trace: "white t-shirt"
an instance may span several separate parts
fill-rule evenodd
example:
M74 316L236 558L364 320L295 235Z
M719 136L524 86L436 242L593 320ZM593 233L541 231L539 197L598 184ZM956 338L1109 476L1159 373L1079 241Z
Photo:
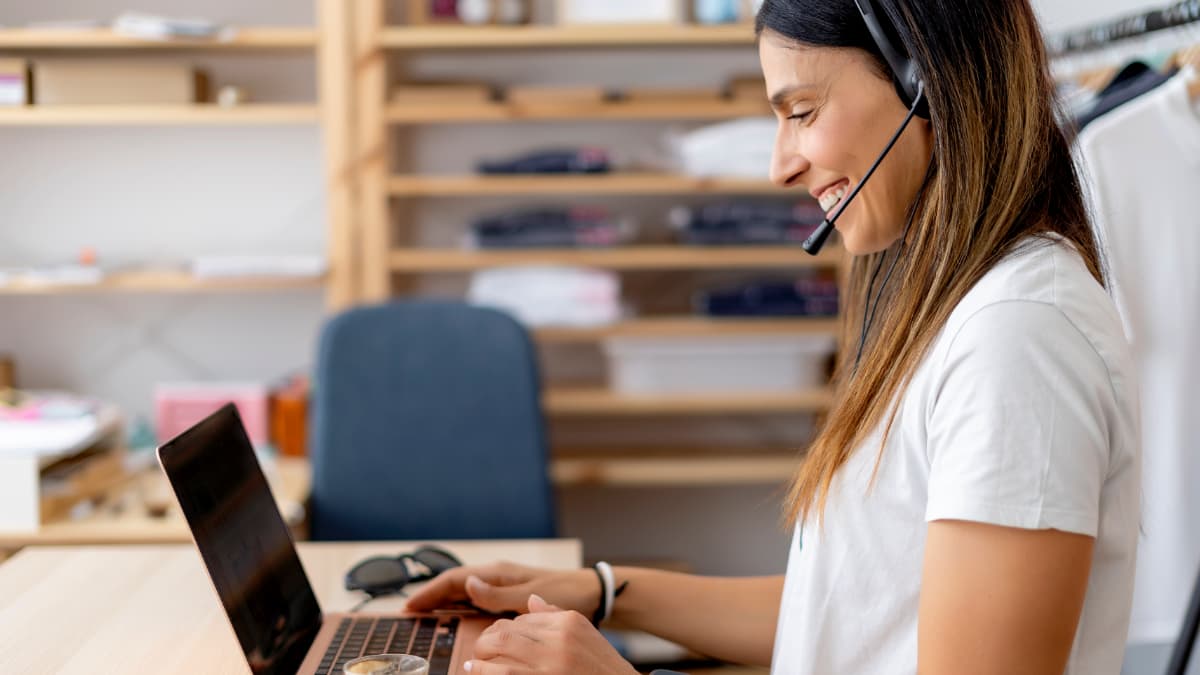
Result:
M776 675L905 675L917 671L918 606L927 521L954 519L1028 529L1054 529L1096 537L1090 580L1067 675L1117 675L1121 668L1131 600L1140 512L1140 463L1137 389L1131 357L1113 303L1069 244L1032 238L987 274L957 306L906 390L873 487L871 483L881 432L868 439L834 478L822 528L811 521L796 531L783 594L773 664Z
M1096 120L1081 133L1077 143L1088 173L1095 221L1106 245L1115 299L1132 346L1142 388L1145 509L1130 633L1133 642L1171 642L1178 633L1200 560L1200 444L1200 350L1196 349L1200 326L1200 164L1200 104L1192 99L1186 87L1197 74L1188 70L1149 93Z

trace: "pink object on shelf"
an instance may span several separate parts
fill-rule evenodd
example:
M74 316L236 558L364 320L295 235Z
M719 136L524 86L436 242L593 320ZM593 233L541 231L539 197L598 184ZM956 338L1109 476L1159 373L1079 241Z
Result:
M170 440L228 403L235 403L251 441L257 446L269 444L269 389L267 385L255 383L185 383L158 385L155 390L155 405L158 442Z

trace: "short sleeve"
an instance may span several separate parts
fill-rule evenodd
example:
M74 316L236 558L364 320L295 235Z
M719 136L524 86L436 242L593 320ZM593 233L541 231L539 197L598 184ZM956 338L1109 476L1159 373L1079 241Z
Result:
M1110 421L1117 408L1108 369L1094 347L1057 306L1033 301L1007 301L986 306L967 319L953 336L936 377L934 396L927 410L930 475L926 520L957 519L1025 529L1053 529L1091 536L1097 536L1101 491L1110 461Z

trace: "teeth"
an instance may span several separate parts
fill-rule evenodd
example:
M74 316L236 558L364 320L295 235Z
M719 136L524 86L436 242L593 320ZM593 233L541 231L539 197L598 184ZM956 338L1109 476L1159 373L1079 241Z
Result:
M826 191L821 197L819 202L821 207L824 211L828 212L838 205L848 192L847 186L843 186L833 190Z

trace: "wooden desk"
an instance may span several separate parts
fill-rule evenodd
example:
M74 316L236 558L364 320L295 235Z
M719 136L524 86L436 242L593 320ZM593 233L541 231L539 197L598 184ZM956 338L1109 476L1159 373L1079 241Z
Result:
M74 519L60 519L45 523L35 532L0 532L0 551L13 551L25 546L44 545L178 544L191 544L191 538L185 522L178 510L168 484L160 469L156 466L131 479L86 517ZM306 459L281 458L272 466L264 467L282 513L294 532L301 534L306 515L305 506L311 491L311 467Z
M0 673L7 675L101 675L109 673L148 675L247 675L248 667L195 549L189 546L27 548L0 566ZM361 598L342 589L342 576L354 562L371 555L398 553L415 549L416 543L338 544L301 543L300 554L323 611L347 611ZM581 546L575 539L532 542L458 542L442 544L471 565L502 559L551 568L577 568L582 562ZM403 606L403 598L391 598L367 605L371 612L399 611Z

